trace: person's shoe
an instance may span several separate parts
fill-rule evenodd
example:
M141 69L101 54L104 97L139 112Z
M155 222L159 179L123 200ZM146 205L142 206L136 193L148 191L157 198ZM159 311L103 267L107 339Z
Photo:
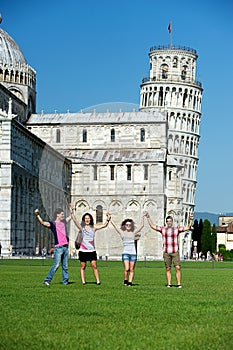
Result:
M86 285L86 282L82 282L82 285Z
M177 288L180 288L178 289L182 288L182 285L177 285Z
M70 282L66 282L62 284L67 285L70 284L68 283Z
M101 285L101 282L96 282L97 285Z
M124 286L127 286L128 284L128 280L124 280Z
M50 283L48 281L44 281L43 284L47 286L50 286Z
M172 286L173 285L169 284L168 283L167 288L171 288Z
M132 282L128 282L127 285L128 286L132 287Z

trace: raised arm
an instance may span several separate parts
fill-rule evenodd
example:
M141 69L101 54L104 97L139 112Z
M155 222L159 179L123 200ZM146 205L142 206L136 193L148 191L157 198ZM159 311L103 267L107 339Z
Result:
M102 224L98 224L94 226L95 230L98 230L104 228L108 226L110 219L111 221L111 217L110 213L106 213L106 221Z
M185 228L184 226L184 231L186 231L190 230L193 224L193 216L194 218L193 214L190 214L189 219L189 223Z
M111 216L110 220L112 224L115 229L120 235L122 237L123 236L123 232L116 224L112 218Z
M70 210L71 214L70 216L74 223L77 228L81 231L82 231L82 227L81 225L76 218L74 214L75 208L74 210L74 206L71 202L70 206Z
M36 208L34 212L36 216L36 217L40 223L42 225L46 227L50 227L50 223L46 221L44 221L41 217L39 213L39 210L37 209Z
M135 236L137 233L141 231L144 226L144 218L146 215L146 213L144 213L142 217L141 223L134 231Z
M156 230L156 226L152 221L148 212L146 212L145 215L151 228L155 230Z

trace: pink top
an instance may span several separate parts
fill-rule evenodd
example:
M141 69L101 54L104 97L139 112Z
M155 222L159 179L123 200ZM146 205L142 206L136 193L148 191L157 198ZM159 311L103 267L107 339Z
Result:
M63 222L55 221L56 229L58 244L55 245L55 247L63 246L64 245L68 245L68 241L66 236L66 232L65 225Z

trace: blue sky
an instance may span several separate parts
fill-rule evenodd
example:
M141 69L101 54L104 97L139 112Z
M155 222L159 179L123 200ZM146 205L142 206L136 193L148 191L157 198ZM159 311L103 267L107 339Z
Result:
M3 17L1 27L11 35L21 49L28 62L37 71L37 112L51 113L55 110L77 112L85 108L102 103L123 102L139 104L139 95L141 78L149 73L149 49L154 45L169 45L168 23L172 20L173 26L172 36L174 45L183 45L197 50L198 54L197 79L201 80L204 88L202 109L201 132L199 151L199 164L197 178L196 211L208 211L214 213L233 212L233 187L232 183L233 173L233 2L229 0L197 0L193 2L182 1L122 0L115 1L75 0L66 1L52 0L43 0L31 2L27 0L1 0L0 11Z

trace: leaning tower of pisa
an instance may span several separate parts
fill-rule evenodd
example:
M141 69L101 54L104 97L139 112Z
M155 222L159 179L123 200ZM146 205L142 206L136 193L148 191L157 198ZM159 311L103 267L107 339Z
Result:
M156 108L166 113L168 126L167 135L167 155L165 183L166 209L166 215L172 214L176 221L186 223L188 219L189 212L194 210L194 201L196 185L196 175L198 160L199 128L201 115L202 89L201 82L196 80L196 63L198 55L195 50L190 48L177 46L157 46L151 48L149 53L150 61L150 75L142 80L140 95L140 110L150 110Z

